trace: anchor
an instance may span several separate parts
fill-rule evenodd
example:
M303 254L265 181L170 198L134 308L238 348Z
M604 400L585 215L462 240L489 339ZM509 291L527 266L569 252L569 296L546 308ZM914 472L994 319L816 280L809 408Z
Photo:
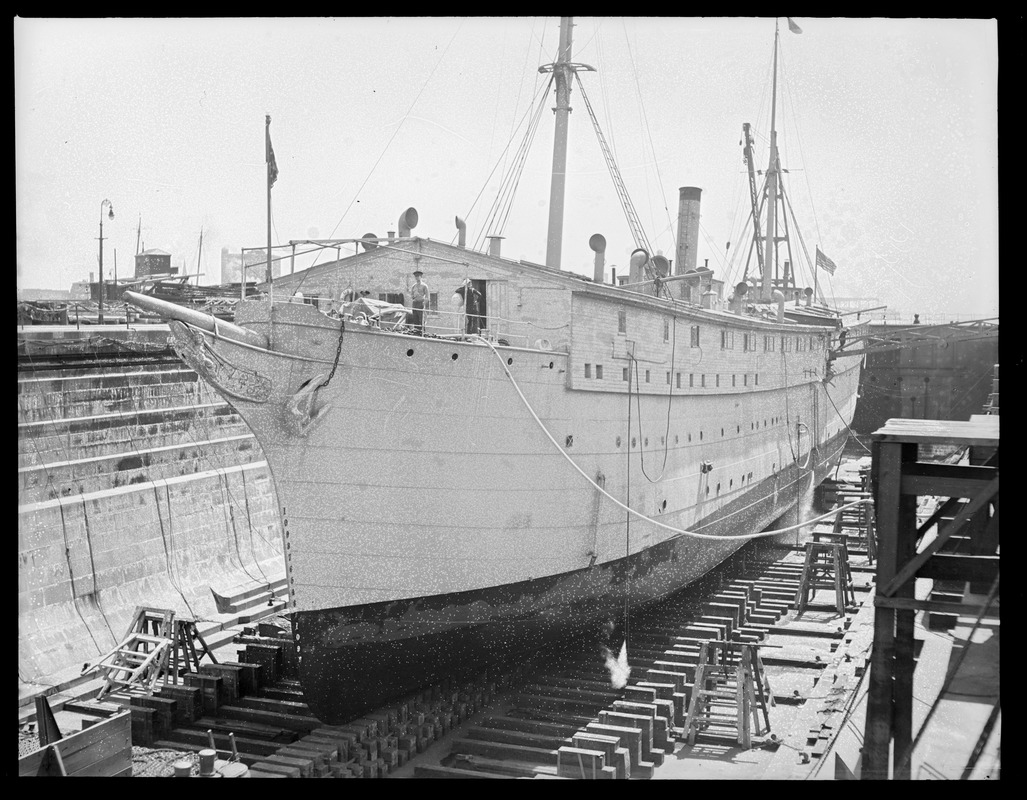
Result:
M286 421L288 426L296 436L305 437L313 425L323 418L327 411L331 408L331 404L327 402L317 403L318 392L324 382L325 374L318 374L304 383L286 404Z

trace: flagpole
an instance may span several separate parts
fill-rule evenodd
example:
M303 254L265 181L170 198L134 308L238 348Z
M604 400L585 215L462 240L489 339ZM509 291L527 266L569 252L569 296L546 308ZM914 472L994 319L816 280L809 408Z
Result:
M271 154L270 133L269 131L271 119L270 115L266 115L266 167L267 201L267 256L266 279L269 285L269 302L273 302L273 294L272 265L271 256L272 252L271 245Z
M819 262L819 244L816 248L818 256L815 260L814 267L814 293L813 297L815 303L819 297L818 292L818 284Z

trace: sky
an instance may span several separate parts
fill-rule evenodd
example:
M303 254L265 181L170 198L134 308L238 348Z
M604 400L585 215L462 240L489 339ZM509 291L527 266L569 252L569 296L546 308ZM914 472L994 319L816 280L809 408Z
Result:
M537 68L556 59L558 17L110 19L15 19L15 130L18 288L66 289L98 269L98 240L102 208L104 275L130 276L137 246L170 252L173 264L208 284L220 282L221 248L263 247L267 240L265 114L280 174L272 191L272 241L357 237L394 231L404 208L417 208L416 236L455 241L454 215L467 220L469 245L484 248L484 234L500 232L504 256L545 264L555 100L548 96L512 196L501 193L504 174L513 173L537 95L547 78ZM835 276L818 275L828 299L862 297L907 313L966 318L998 315L998 26L995 20L794 18L802 33L791 33L785 18L575 17L573 61L597 69L578 73L651 246L674 259L679 186L702 188L699 258L731 285L742 279L750 233L748 184L740 143L743 122L753 123L759 171L768 162L775 23L781 28L776 123L800 284L814 281L798 252L822 249L837 265ZM590 235L601 232L607 240L607 267L625 271L634 243L578 85L572 87L562 268L591 276ZM335 258L335 250L297 257L296 269ZM499 196L510 198L498 214L490 212Z

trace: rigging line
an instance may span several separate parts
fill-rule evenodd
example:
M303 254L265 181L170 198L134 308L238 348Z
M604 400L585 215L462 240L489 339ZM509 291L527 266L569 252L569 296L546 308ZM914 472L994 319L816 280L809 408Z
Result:
M371 177L401 129L406 118L410 115L424 91L447 54L450 47L462 28L462 20L460 24L433 68L405 114L401 119L395 130L365 178L358 188L339 220L334 227L328 238L332 238L356 201L358 196Z
M490 230L495 231L499 218L505 212L508 217L524 166L538 127L545 103L544 101L553 79L551 75L546 84L546 91L541 94L533 116L526 127L524 137L508 173L504 176L501 188L479 233L475 245L476 249L483 243ZM505 224L506 219L499 226L500 233Z
M502 162L503 165L504 175L501 185L508 179L505 177L506 165L505 158L513 141L514 131L529 118L533 110L535 101L538 97L538 92L532 100L531 104L515 127L514 128L512 123L512 128L510 136L506 146L501 154L501 159L497 159L496 163L490 172L467 212L465 213L464 218L469 218L482 195L487 187L489 182ZM549 83L547 80L543 94L548 93ZM458 234L454 234L451 243L455 241ZM477 246L478 238L475 247Z
M850 436L855 439L860 446L869 453L872 452L871 449L866 447L859 439L856 433L851 428L835 404L829 393L825 385L825 394L830 402L836 413L845 426Z
M640 449L640 461L643 474L650 483L655 483L662 480L667 464L669 444L669 431L674 383L676 340L676 325L677 319L676 314L673 318L672 345L672 353L668 383L666 424L664 438L664 451L660 474L656 479L650 478L646 472L644 464L644 449ZM641 424L641 414L639 397L640 393L636 392L636 408L638 419L639 441L643 442L643 436ZM630 356L635 368L636 385L638 382L638 363L632 352Z
M783 50L780 54L780 65L782 76L782 85L789 88L787 95L789 107L792 113L793 125L793 129L800 154L800 163L805 165L800 128L798 124L798 116L795 110L794 102L792 94L790 90L790 83L786 82L784 77L785 69ZM814 225L817 235L817 240L822 241L821 237L818 218L816 213L812 189L810 184L808 168L803 168L804 176L809 194L810 202L810 208L814 221Z
M630 43L627 39L626 23L622 22L627 43L627 50L632 67L632 73L634 77L639 100L639 105L649 143L659 187L664 209L667 215L669 225L673 230L673 224L666 199L666 195L662 181L662 177L659 167L645 105L643 101L639 78L631 49Z
M706 534L674 527L642 514L619 500L594 481L567 453L547 429L524 395L500 354L488 339L477 337L490 348L496 356L503 371L528 411L542 431L568 463L594 488L620 508L632 515L655 526L679 535L684 535L696 538L719 541L734 540L746 540L778 535L782 533L807 527L825 519L833 519L839 510L846 510L870 502L868 498L862 498L801 523L785 528L748 534L732 534L718 535Z
M790 197L784 190L783 184L781 187L781 194L785 201L786 208L791 215L794 224L796 236L806 261L806 270L811 271L817 268L809 255L807 247L799 229L798 222L792 205L790 201Z
M542 114L540 112L535 119L535 123L531 129L522 158L515 177L513 185L509 193L506 208L503 214L503 218L499 225L498 232L501 234L505 227L512 209L514 198L519 187L519 183L523 175L523 169L535 137L537 133Z

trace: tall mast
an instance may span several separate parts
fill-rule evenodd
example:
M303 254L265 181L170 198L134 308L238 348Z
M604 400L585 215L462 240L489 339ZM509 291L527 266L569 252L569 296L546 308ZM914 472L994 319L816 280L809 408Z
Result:
M552 68L556 84L555 130L546 265L559 270L561 263L563 215L565 188L569 114L571 110L569 103L571 74L575 69L570 62L572 45L572 17L561 17L559 49L556 62L539 69L544 72Z
M776 246L776 209L778 192L779 162L776 127L776 99L779 26L775 20L775 31L773 65L773 76L770 161L767 171L767 231L765 241L765 252L761 300L765 302L771 301L771 277L776 267L774 257Z

